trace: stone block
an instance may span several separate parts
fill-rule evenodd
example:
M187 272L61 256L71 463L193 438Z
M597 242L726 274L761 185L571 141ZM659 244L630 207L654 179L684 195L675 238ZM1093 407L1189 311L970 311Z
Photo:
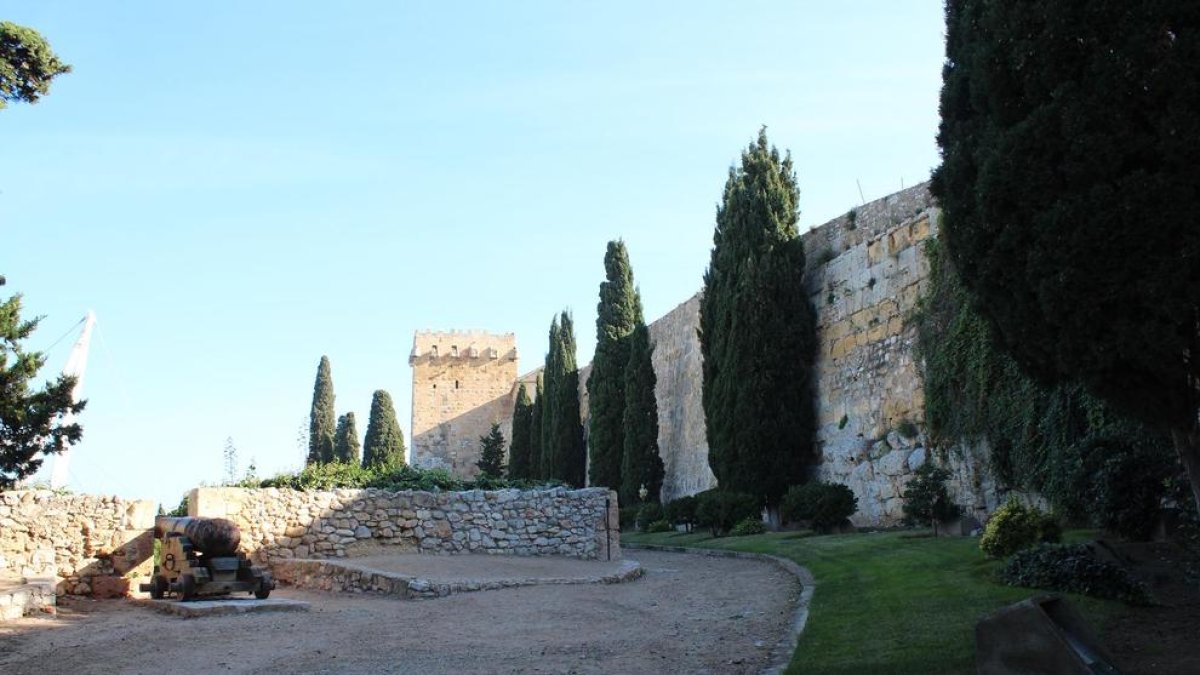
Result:
M123 577L109 576L95 576L91 578L91 593L94 598L101 599L122 598L128 596L130 588L130 583L129 579Z

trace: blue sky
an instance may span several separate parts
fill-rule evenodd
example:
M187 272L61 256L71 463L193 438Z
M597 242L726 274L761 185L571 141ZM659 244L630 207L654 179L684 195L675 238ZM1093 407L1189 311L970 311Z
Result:
M935 141L944 31L941 4L924 0L688 2L346 2L164 3L0 2L0 18L38 29L75 71L59 79L43 102L0 110L0 271L9 281L2 294L23 293L26 314L46 316L29 346L48 351L47 373L62 368L74 336L54 342L92 308L99 318L86 383L85 437L71 459L72 489L175 502L188 487L221 480L224 440L233 437L242 471L253 457L261 476L303 464L296 432L305 426L319 357L331 357L338 413L354 411L364 432L372 390L389 389L408 438L412 377L407 362L414 330L478 329L517 333L522 373L542 362L550 318L564 307L574 310L582 363L590 360L605 243L625 239L650 321L698 291L711 246L713 216L728 169L764 124L773 143L792 152L801 191L801 230L820 224L863 201L878 197L926 179L938 159Z

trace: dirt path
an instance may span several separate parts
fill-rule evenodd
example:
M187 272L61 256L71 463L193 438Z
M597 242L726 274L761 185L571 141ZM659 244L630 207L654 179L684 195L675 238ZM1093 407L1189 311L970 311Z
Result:
M636 550L628 555L644 564L644 578L616 585L540 586L463 594L430 601L405 601L379 597L332 595L285 589L278 596L311 601L313 611L184 619L164 615L120 601L68 601L57 618L27 619L0 625L0 673L27 673L298 672L307 673L756 673L767 665L769 651L783 635L800 589L792 577L768 562Z

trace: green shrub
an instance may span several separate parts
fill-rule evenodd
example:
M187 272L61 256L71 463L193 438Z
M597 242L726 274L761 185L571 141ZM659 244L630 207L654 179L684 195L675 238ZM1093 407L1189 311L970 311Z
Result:
M638 505L619 508L619 519L620 529L624 531L633 529L636 525L639 509Z
M524 489L555 487L558 483L544 481L514 480L482 476L473 481L457 479L444 469L421 469L406 465L366 468L354 463L331 462L308 465L295 474L284 473L245 487L265 487L288 488L300 490L327 490L341 488L375 488L393 491L409 490L424 491L456 491L478 489L492 490L513 488Z
M846 485L813 481L800 486L792 486L784 496L781 505L781 516L785 522L793 522L808 521L813 529L825 533L839 526L857 510L857 498Z
M675 499L666 505L665 510L667 520L676 525L683 525L687 531L691 531L696 519L697 499L693 496L686 496Z
M739 521L729 533L733 536L745 536L761 534L765 533L766 529L765 525L760 518L750 518Z
M697 494L696 524L708 527L714 537L726 535L739 521L760 517L761 503L757 496L714 489Z
M1031 507L1026 507L1018 501L1015 496L1010 496L1007 502L993 513L986 526L980 541L980 549L991 558L1004 558L1016 552L1039 543L1055 543L1061 538L1061 529L1052 515Z
M928 524L932 523L936 531L937 523L952 519L960 515L961 509L951 500L944 482L951 476L948 471L935 465L931 461L927 461L915 471L915 475L908 483L902 496L904 517L903 521L907 525Z
M647 502L639 506L636 522L639 529L645 530L653 523L665 519L663 507L658 502Z
M1066 546L1062 545L1043 544L1015 553L1005 564L1000 572L1001 579L1008 585L1076 593L1102 598L1119 600L1129 604L1146 605L1152 600L1145 585L1130 576L1126 570L1108 562L1097 559L1089 545Z
M645 528L647 532L654 533L661 533L674 531L674 527L668 520L659 520L651 523Z

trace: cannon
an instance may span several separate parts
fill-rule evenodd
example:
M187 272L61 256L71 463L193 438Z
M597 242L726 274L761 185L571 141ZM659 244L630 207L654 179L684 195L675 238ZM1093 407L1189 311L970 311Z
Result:
M150 583L139 585L142 591L149 592L152 598L161 599L170 593L185 602L201 596L213 596L241 592L251 593L257 598L265 600L276 585L269 571L253 566L245 554L238 551L240 532L236 524L226 519L158 516L155 523L155 535L162 544Z

